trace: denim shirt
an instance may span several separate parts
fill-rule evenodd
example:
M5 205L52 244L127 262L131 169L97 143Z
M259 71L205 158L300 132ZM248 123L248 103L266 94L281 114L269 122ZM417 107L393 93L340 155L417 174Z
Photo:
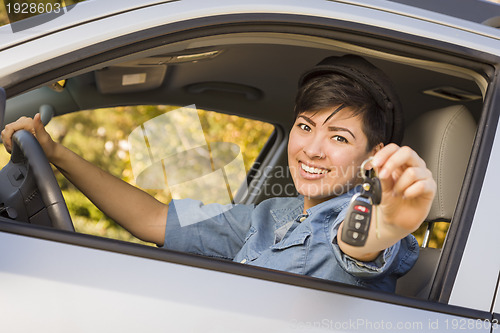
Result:
M353 189L349 192L319 204L307 210L307 214L303 214L304 200L302 196L291 198L273 198L265 200L256 206L250 205L230 205L210 204L206 205L193 199L174 200L170 203L166 228L164 248L231 260L241 263L310 276L385 291L394 291L397 278L406 273L414 264L418 256L418 243L411 234L382 252L376 259L370 262L363 262L352 258L342 252L337 244L337 231L346 214L350 199L357 189ZM188 213L179 218L181 210Z

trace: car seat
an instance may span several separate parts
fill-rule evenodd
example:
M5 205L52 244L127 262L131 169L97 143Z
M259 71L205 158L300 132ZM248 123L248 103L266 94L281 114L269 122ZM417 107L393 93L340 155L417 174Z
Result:
M451 222L457 203L470 156L477 126L475 120L464 105L456 105L421 114L406 130L403 144L411 147L423 158L431 171L437 184L437 192L430 211L426 220L427 228L420 250L420 255L414 267L404 276L397 280L396 294L428 299L441 253L441 249L428 247L433 224L437 222Z

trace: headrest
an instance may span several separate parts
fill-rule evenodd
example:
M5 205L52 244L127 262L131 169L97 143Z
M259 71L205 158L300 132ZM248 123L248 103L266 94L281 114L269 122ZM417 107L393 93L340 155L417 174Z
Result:
M393 142L400 144L403 137L403 116L401 103L392 82L384 72L365 59L356 55L349 54L340 57L332 56L324 59L314 67L302 74L299 80L299 87L311 79L315 77L331 73L335 73L343 75L358 83L368 91L382 110L386 113L387 124L386 125L387 130L385 144Z
M470 156L477 126L474 119L465 106L457 105L424 113L420 116L406 129L403 144L411 147L423 158L431 171L437 184L437 192L428 217L426 221L451 221L456 206Z

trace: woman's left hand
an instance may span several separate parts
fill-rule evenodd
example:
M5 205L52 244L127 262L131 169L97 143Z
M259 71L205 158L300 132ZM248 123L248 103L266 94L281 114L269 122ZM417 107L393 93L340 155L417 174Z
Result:
M388 226L394 226L404 233L410 233L416 230L425 219L428 214L436 192L436 184L431 172L426 166L425 162L415 151L408 147L400 147L395 144L389 144L376 153L371 163L377 173L382 185L382 200L379 207L381 220Z

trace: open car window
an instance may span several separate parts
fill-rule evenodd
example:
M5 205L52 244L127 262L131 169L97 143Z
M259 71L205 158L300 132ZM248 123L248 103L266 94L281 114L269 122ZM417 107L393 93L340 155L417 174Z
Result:
M206 204L257 203L272 197L295 196L296 192L289 176L286 154L287 133L293 121L293 97L296 91L296 81L302 71L326 56L345 53L350 46L363 55L371 53L370 49L325 38L315 38L314 43L297 34L236 33L197 38L189 42L180 42L131 54L83 70L76 75L52 82L15 98L10 104L9 122L27 110L54 105L53 113L61 114L47 124L55 139L101 168L148 192L163 203L185 198L196 199ZM475 127L481 116L482 96L487 84L479 74L467 68L401 56L395 61L384 52L376 52L370 60L385 71L397 83L405 111L405 126L409 127L424 114L463 104L470 114ZM100 212L59 174L59 180L77 231L106 237L137 241ZM461 172L449 180L456 184L453 198L445 213L432 218L433 229L430 235L430 247L442 248L456 206L470 153L462 151ZM88 105L136 103L148 99L183 101L184 105L131 106L79 111ZM261 80L255 75L261 66L272 68L279 63L274 74ZM426 222L415 234L420 244L424 244L428 227ZM411 147L425 141L424 131L418 131ZM294 71L293 79L283 81L280 77L290 69ZM203 110L212 108L239 115L231 115ZM266 145L275 129L282 134ZM437 264L438 252L429 265L430 272ZM470 148L475 134L467 137L465 144ZM173 91L163 99L162 90ZM283 58L284 54L299 54L292 58ZM241 62L249 63L248 67L240 66ZM410 76L420 80L406 80ZM203 106L190 105L192 101Z

